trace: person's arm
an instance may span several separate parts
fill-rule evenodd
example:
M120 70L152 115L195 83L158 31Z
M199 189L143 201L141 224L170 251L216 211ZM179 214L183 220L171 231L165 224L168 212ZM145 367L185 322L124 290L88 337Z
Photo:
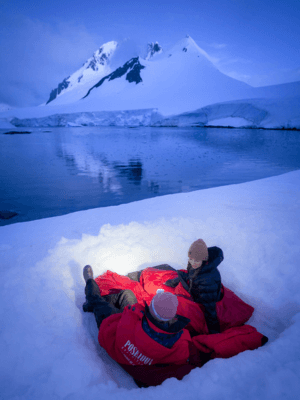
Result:
M217 319L216 303L219 299L219 294L221 285L221 281L219 272L215 269L214 277L205 277L205 275L196 277L191 283L190 288L190 293L192 296L194 301L198 303L203 305L205 310L204 313L207 326L210 334L213 333L220 333L220 328L218 318Z
M182 286L188 291L189 291L188 284L188 273L184 271L178 270L177 269L178 277L175 277L177 278L167 280L164 284L169 287L175 288L181 281Z
M205 309L204 313L207 326L210 334L220 333L220 326L219 321L217 315L216 307L216 303L215 302L211 302L209 303L203 304Z
M216 306L215 295L213 292L212 294L208 293L204 293L202 292L199 296L199 292L197 292L198 294L196 300L192 292L193 300L204 306L204 314L206 323L210 334L216 333L220 333L220 327L217 315Z

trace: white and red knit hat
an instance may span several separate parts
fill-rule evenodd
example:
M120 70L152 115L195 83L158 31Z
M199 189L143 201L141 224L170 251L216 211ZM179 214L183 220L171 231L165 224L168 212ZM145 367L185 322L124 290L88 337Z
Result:
M177 296L171 293L167 292L163 292L161 293L157 293L153 298L150 304L149 309L152 316L159 320L164 321L168 321L176 316L177 309L178 305L178 301Z

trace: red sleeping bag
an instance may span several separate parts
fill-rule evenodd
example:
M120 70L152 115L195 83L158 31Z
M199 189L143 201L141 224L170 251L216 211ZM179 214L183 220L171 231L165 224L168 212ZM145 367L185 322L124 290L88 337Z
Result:
M205 319L203 306L194 302L189 294L180 283L173 289L164 284L167 280L176 278L178 275L176 271L161 270L154 267L143 270L138 283L127 277L108 271L95 279L99 287L102 296L117 293L121 290L128 289L132 290L136 296L138 303L142 305L149 304L159 288L177 295L179 303L177 313L190 319L190 323L185 327L190 331L192 343L195 349L198 359L196 363L177 365L173 364L142 366L121 365L133 378L147 386L158 385L170 377L182 378L197 366L202 366L208 359L221 358L228 358L247 350L253 350L261 346L263 335L250 325L244 325L255 309L243 301L230 290L222 286L223 297L217 304L217 314L221 330L220 334L209 334Z
M136 296L138 303L144 305L145 301L149 305L157 290L161 288L166 291L177 295L179 303L177 313L190 319L190 322L186 328L193 334L209 334L204 315L204 307L200 304L195 303L189 293L183 287L180 282L175 289L164 284L167 280L176 278L178 276L176 271L171 271L161 270L154 268L148 268L142 271L139 282L133 281L125 276L109 271L99 276L95 279L99 287L102 296L110 294L117 293L121 290L128 289L132 290ZM242 326L252 315L254 308L246 303L242 300L230 290L223 286L222 287L223 298L217 304L217 314L220 325L221 332L233 327Z

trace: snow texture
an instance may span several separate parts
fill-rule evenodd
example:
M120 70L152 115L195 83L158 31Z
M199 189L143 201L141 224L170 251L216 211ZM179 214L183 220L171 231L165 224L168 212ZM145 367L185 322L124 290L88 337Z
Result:
M300 216L300 170L279 176L242 184L159 197L123 205L78 212L63 216L0 227L0 246L2 283L0 291L2 328L0 332L1 360L1 398L8 400L91 399L139 399L144 400L170 398L176 400L202 398L209 400L220 399L267 400L296 399L300 390L300 277L299 268L300 250L299 246ZM166 262L175 268L186 267L189 244L200 237L209 245L223 248L225 258L219 268L224 284L256 309L249 322L269 338L269 342L258 350L244 352L230 359L216 359L193 371L181 381L171 378L156 388L138 389L131 378L106 354L97 341L97 328L92 314L84 314L81 307L84 300L84 283L81 270L85 264L92 264L96 276L109 269L121 274Z

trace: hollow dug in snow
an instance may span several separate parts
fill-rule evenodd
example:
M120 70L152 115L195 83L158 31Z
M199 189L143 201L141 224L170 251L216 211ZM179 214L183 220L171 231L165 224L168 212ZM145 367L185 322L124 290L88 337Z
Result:
M72 400L101 398L118 399L144 399L169 397L174 400L196 398L200 394L207 400L231 398L245 398L253 400L295 400L300 390L300 342L299 248L300 206L300 172L296 171L280 176L242 184L154 198L115 207L108 207L78 212L59 217L9 225L0 228L1 241L0 246L2 281L0 291L2 320L6 321L0 332L1 358L1 395L8 399L64 399ZM219 267L223 283L256 309L249 323L271 339L264 347L251 351L247 351L229 359L216 359L194 370L181 381L171 378L157 388L137 389L133 381L99 346L97 340L97 328L93 315L84 314L81 307L84 301L83 265L91 264L97 276L109 269L124 275L131 271L155 265L167 263L177 269L186 267L187 250L192 242L200 237L204 239L208 246L216 245L223 249L225 259Z

